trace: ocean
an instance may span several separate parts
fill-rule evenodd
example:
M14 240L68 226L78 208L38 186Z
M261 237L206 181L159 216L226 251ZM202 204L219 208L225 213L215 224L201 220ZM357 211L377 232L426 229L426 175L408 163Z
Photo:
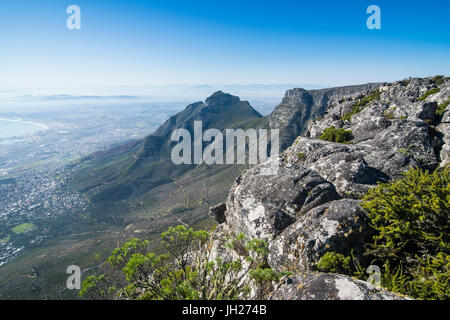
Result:
M36 133L37 132L48 128L44 125L36 123L25 121L16 120L0 119L0 139L4 139L16 137L21 137Z

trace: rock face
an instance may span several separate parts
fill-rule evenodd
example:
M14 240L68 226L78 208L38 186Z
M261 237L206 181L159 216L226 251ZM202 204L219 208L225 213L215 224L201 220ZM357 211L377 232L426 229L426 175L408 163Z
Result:
M279 234L288 226L294 222L298 213L307 211L316 206L339 198L335 188L328 182L315 172L309 169L296 166L287 166L283 164L279 167L278 175L265 175L264 170L270 164L266 163L254 167L244 172L241 177L237 179L230 191L226 206L227 208L226 219L236 234L243 233L250 238L258 238L270 240Z
M226 222L225 211L226 211L226 207L225 203L221 203L217 205L210 208L210 216L215 218L218 223L221 224L225 222Z
M243 172L231 188L224 210L225 221L220 227L236 235L243 232L249 239L260 238L269 242L269 266L278 271L290 270L297 275L277 286L271 296L272 299L403 299L399 296L382 290L377 290L370 284L341 275L312 273L321 256L328 251L338 252L347 256L352 252L362 262L363 246L372 234L368 219L360 204L361 197L378 183L399 178L412 167L432 170L449 162L450 156L450 117L448 107L441 117L435 113L448 101L450 94L450 79L425 78L421 79L410 79L389 84L377 84L313 91L298 89L288 91L283 101L268 118L272 127L283 127L281 140L294 142L278 157L279 169L276 174L269 175L265 174L274 160L253 167ZM323 130L331 126L351 130L353 138L346 143L319 140ZM293 134L304 129L304 134L291 140ZM311 114L324 116L319 120Z
M443 113L440 123L437 127L437 132L438 136L442 139L443 144L440 151L441 166L445 165L450 164L450 105L448 105ZM441 99L440 103L444 103L444 99ZM447 99L450 99L448 96Z
M295 272L301 272L309 270L316 264L322 255L329 251L341 253L347 256L354 250L354 254L361 259L365 241L369 234L369 228L366 216L359 205L359 200L343 199L316 207L301 217L269 244L270 251L269 258L269 264L275 269L279 271L288 270Z
M368 93L383 85L379 83L370 84L332 88L316 90L306 90L299 88L288 90L282 101L268 117L268 123L271 128L278 128L282 133L280 140L280 146L282 150L289 146L294 140L298 136L303 133L309 120L323 116L330 106L338 103L341 99L351 97L355 98Z
M270 297L271 300L407 300L407 298L387 291L382 289L376 289L373 285L366 282L354 279L344 275L335 274L313 273L305 273L291 277L286 277L282 278L280 284L277 285Z

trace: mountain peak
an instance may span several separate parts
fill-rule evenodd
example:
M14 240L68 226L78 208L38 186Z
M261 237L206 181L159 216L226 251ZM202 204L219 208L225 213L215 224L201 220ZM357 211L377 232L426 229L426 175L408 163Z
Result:
M239 97L231 95L232 94L225 93L219 90L206 99L205 102L208 105L218 105L222 106L229 105L233 105L240 102L241 101Z

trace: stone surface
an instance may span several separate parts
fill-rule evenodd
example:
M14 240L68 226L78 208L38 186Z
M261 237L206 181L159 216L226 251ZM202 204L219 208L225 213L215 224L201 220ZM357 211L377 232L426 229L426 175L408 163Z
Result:
M264 171L270 164L264 163L247 170L239 177L231 188L227 202L226 221L237 234L242 233L251 238L272 239L297 219L297 213L306 212L314 207L339 198L335 188L322 177L312 170L298 166L280 165L277 175L265 175Z
M378 289L367 283L343 275L314 273L317 262L329 250L348 256L352 253L364 266L364 245L370 239L372 230L369 225L367 216L360 205L360 198L378 183L400 178L412 167L432 170L450 162L450 114L448 106L441 118L436 115L436 108L450 98L450 79L439 82L432 78L410 79L388 84L376 84L308 91L303 89L289 90L282 102L267 119L272 128L283 128L280 145L288 147L279 157L246 170L235 182L231 189L226 203L225 222L219 226L216 236L220 237L224 234L235 235L243 232L248 239L261 238L269 242L268 265L278 271L292 271L294 275L276 286L270 299L319 299L360 300L405 299L401 296ZM352 130L353 139L346 144L319 140L321 133L330 126ZM357 103L368 97L375 90L380 90L378 94L348 121L341 118L351 111ZM267 175L275 160L279 165L278 171ZM423 97L429 90L437 88L439 92ZM225 208L221 205L218 216L222 214Z
M328 251L333 251L349 256L353 250L356 257L361 261L362 257L363 247L369 235L369 230L367 218L361 207L359 201L348 199L342 199L325 204L311 210L297 221L282 232L277 238L270 242L269 265L273 268L280 271L285 270L289 270L295 272L301 272L313 269L320 258L324 254Z
M370 283L354 279L345 275L318 273L305 273L290 277L286 277L282 278L280 283L276 286L274 291L269 298L272 300L408 300L408 298L400 295L395 294L383 289L378 289Z
M226 218L225 213L226 209L226 205L225 203L221 203L217 205L210 208L210 211L209 216L214 217L219 224L226 222Z

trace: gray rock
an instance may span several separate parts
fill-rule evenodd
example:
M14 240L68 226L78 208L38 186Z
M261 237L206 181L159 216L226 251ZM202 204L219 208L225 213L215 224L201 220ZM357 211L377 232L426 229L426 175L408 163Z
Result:
M365 157L377 152L377 149L366 145L349 145L330 142L315 139L299 138L295 142L283 155L283 160L288 163L302 165L314 170L330 182L333 183L340 195L344 197L350 194L360 194L364 193L378 182L384 182L390 179L388 175L378 168L369 164ZM394 159L391 157L382 163L385 165Z
M268 117L268 123L271 128L278 128L282 134L280 137L280 146L282 150L288 147L298 136L306 131L308 120L323 117L326 112L333 114L340 113L344 105L350 104L349 100L351 101L380 87L382 83L373 83L361 85L340 87L315 90L307 90L298 88L287 91L282 101Z
M286 229L275 239L270 242L269 247L269 255L268 260L271 267L277 270L289 270L297 272L301 272L314 269L321 256L328 251L333 251L349 256L353 250L355 256L363 263L362 258L363 247L370 234L370 229L368 225L368 219L360 206L360 202L356 200L346 199L342 199L325 204L313 209L304 215L297 221Z
M237 179L231 189L227 201L226 221L237 234L242 233L251 238L271 239L295 221L298 213L308 211L314 207L339 198L334 186L312 170L296 166L288 166L281 164L276 175L267 175L263 173L270 165L270 161L256 166L244 172L242 176Z
M211 207L210 207L209 211L210 209L209 215L210 217L214 217L219 224L225 223L226 221L225 210L226 212L226 205L225 203L221 203L215 206Z
M276 286L269 299L272 300L411 300L407 297L392 293L383 289L378 289L370 283L354 279L345 275L317 273L306 273L282 278L280 283Z

